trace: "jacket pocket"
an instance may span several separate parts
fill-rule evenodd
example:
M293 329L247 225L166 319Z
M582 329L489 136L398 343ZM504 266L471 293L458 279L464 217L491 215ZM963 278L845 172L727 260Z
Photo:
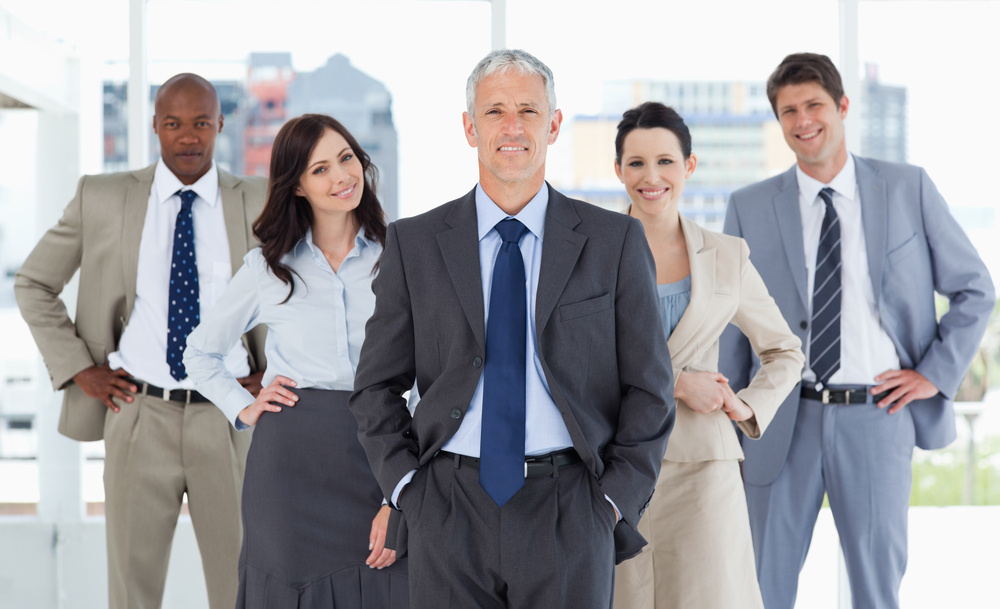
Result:
M600 312L610 308L611 304L611 297L609 293L598 297L575 303L564 305L560 307L560 320L567 321Z

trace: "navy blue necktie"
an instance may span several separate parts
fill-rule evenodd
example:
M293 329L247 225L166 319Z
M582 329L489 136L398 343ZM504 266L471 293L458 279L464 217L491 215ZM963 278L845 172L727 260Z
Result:
M825 214L822 224L814 275L814 284L812 306L812 320L810 350L810 367L816 375L818 384L828 385L830 377L840 368L841 334L841 297L842 293L841 270L842 265L841 250L841 235L839 219L833 205L832 195L834 191L827 186L818 194L825 203Z
M167 360L171 376L178 381L186 378L187 374L182 360L188 335L199 323L200 311L198 273L196 262L192 205L197 196L195 192L190 190L183 190L176 193L181 197L182 205L176 219L171 266L168 307L167 340Z
M495 225L503 241L494 265L491 284L485 359L480 459L480 484L499 506L503 506L524 484L526 381L526 351L527 317L526 282L523 260L518 242L528 229L516 219L508 218Z

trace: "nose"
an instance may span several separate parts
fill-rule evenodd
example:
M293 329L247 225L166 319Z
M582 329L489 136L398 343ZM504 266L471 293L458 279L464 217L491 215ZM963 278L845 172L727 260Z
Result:
M188 125L183 127L178 138L179 142L184 143L197 143L199 139L196 130L192 126Z
M502 124L503 133L516 135L524 132L524 126L521 117L515 112L510 112L504 118Z
M334 163L331 172L331 176L334 180L336 184L340 184L345 182L349 179L349 175L344 166L339 163Z
M655 163L649 163L644 166L644 177L645 181L651 184L657 184L660 180L660 174Z

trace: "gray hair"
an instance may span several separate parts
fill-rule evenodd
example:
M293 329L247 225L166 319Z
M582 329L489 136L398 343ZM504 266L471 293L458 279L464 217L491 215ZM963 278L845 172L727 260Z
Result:
M469 115L474 117L474 107L477 87L480 82L487 77L497 73L504 73L513 70L522 75L538 75L543 79L545 86L547 99L551 116L557 109L553 74L547 66L535 57L525 51L517 49L494 50L481 60L470 75L467 81L466 94L467 108Z

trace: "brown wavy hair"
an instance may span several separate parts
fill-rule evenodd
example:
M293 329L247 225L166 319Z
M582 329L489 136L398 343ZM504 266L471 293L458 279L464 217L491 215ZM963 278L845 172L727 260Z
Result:
M276 136L271 153L269 185L265 205L261 214L253 223L253 233L260 243L263 256L271 272L285 284L289 285L289 293L282 304L288 301L295 288L294 271L280 262L283 255L291 251L306 234L313 221L312 209L307 199L295 193L306 170L313 150L328 129L336 132L344 138L361 163L364 174L364 188L359 205L353 212L368 239L384 245L386 234L385 215L376 193L378 170L350 132L337 119L321 114L306 114L286 122Z

